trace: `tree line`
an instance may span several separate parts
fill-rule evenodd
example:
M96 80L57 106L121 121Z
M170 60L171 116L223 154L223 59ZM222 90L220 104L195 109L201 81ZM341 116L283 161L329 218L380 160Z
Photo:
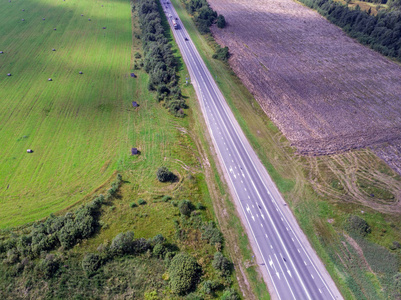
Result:
M133 7L133 11L137 6L140 25L142 32L141 38L144 54L143 65L144 69L149 75L148 89L157 91L158 101L164 101L165 105L172 114L182 117L184 114L182 109L186 107L185 101L182 97L180 88L178 86L178 81L176 75L177 69L177 63L172 51L169 41L166 37L165 30L163 26L158 4L157 0L139 0L138 5Z
M384 10L380 10L376 16L370 15L368 12L362 11L358 5L354 10L350 8L332 0L299 0L309 7L315 9L332 23L342 28L347 34L356 39L361 43L368 46L386 56L394 58L401 61L401 11L396 6L400 7L401 0L393 1L393 9Z
M210 26L215 23L216 23L219 28L223 28L227 25L225 19L223 15L218 15L217 12L212 9L206 0L190 0L185 2L186 9L190 14L194 16L194 20L197 27L199 31L203 34L210 33Z

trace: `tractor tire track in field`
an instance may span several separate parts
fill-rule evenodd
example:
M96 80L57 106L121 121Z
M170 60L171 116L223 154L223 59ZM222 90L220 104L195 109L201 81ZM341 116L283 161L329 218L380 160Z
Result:
M213 28L213 34L220 45L228 46L232 55L229 61L232 68L255 97L265 112L277 125L300 154L313 156L339 153L354 149L369 147L401 175L401 67L350 38L339 28L330 23L316 12L291 0L208 0L214 9L225 16L228 26L224 29Z

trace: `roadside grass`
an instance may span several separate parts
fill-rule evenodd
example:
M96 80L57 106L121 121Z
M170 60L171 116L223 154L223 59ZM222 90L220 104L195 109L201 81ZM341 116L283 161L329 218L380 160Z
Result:
M368 149L363 149L346 153L321 157L303 157L296 154L294 149L260 107L256 101L227 64L211 58L216 48L216 43L211 35L200 35L180 0L172 0L180 18L221 90L245 134L295 215L300 225L342 293L346 299L359 299L358 295L371 299L379 295L388 295L388 287L381 274L366 272L360 257L355 254L352 258L356 263L351 267L338 257L352 251L343 245L344 222L352 214L362 215L372 228L372 232L366 239L384 247L388 250L393 241L401 241L401 222L398 217L400 213L398 206L388 206L390 200L399 201L400 189L400 177ZM360 187L355 178L363 178L364 187ZM399 251L394 251L398 259L400 255Z
M34 0L29 2L9 1L0 3L0 49L5 52L0 57L0 79L1 93L0 116L1 143L0 170L0 228L19 225L45 217L70 205L91 194L111 178L118 164L116 157L124 157L134 143L133 136L127 137L126 132L135 130L132 121L136 116L131 104L135 80L129 77L130 68L131 34L129 1L102 1L103 7L87 0L74 0L56 3L49 0ZM34 152L30 154L25 153L30 147Z

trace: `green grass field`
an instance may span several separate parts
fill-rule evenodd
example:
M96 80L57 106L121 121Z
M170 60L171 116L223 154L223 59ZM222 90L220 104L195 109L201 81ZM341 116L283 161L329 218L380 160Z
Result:
M126 132L135 132L135 120L137 116L131 105L135 79L129 77L132 45L130 5L128 0L118 1L60 0L56 1L44 0L20 1L0 2L0 50L5 52L0 55L0 228L17 225L44 217L82 199L108 180L115 171L119 161L128 157L131 146L137 145L134 133L128 136ZM29 147L34 153L26 154ZM7 73L13 74L8 78ZM54 79L49 83L48 78Z

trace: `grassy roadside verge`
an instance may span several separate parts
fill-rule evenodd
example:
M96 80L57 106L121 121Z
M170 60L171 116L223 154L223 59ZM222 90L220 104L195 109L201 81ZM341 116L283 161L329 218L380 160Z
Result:
M359 271L354 274L350 263L344 263L332 258L354 249L345 240L344 225L348 216L354 214L363 216L374 229L374 233L368 237L369 241L389 249L392 242L401 239L398 229L401 223L395 214L377 212L374 207L383 208L376 205L380 200L367 198L362 186L348 175L351 169L356 178L362 178L370 174L370 187L379 182L381 186L390 189L391 182L399 186L399 177L368 149L326 157L301 157L294 154L294 150L279 130L267 117L256 101L227 64L212 58L217 44L210 35L200 35L180 0L172 0L179 16L226 99L235 116L248 139L297 218L298 222L345 298L352 299L359 295L358 289L366 298L373 298L380 293L383 286L377 285L378 274L369 274L369 268L358 265ZM370 285L375 286L375 291L368 292L366 287ZM358 256L352 256L352 260L360 262ZM347 185L354 185L351 189L347 190ZM397 249L393 254L400 256ZM343 248L343 243L348 244ZM355 280L360 282L354 284Z

